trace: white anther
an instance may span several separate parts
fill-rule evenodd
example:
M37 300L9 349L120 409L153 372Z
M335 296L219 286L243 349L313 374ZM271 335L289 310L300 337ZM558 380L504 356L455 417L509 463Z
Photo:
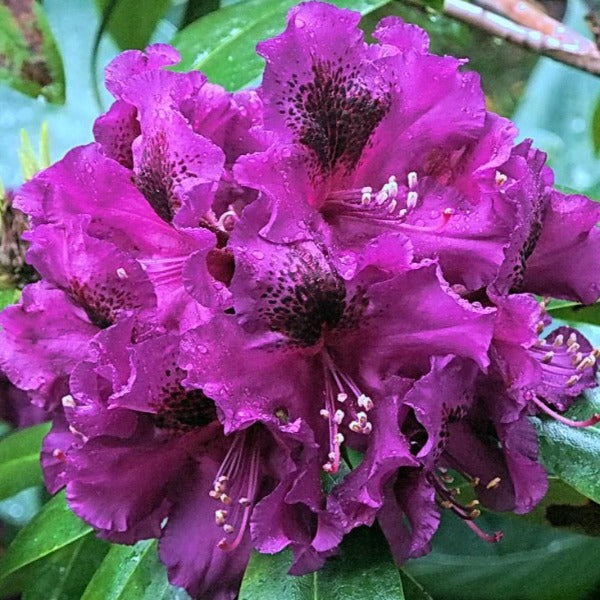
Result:
M126 271L123 267L119 267L118 269L117 267L116 273L119 279L127 279L128 277L128 275Z
M414 191L409 191L407 195L407 197L406 204L408 209L412 209L416 207L418 199L418 193Z
M329 419L330 415L329 411L325 409L321 409L319 415L325 419Z
M371 433L372 431L372 424L371 422L367 422L362 429L362 433L366 434L367 435Z
M566 387L571 387L577 383L580 380L581 376L579 375L573 375L567 380L566 385Z
M340 424L341 424L345 416L345 412L339 409L335 412L334 418L334 422L339 425Z
M410 173L409 171L407 178L408 186L410 190L414 189L417 185L418 181L418 177L416 172L415 171L411 171Z
M397 206L397 201L392 199L387 209L390 214L391 214L396 210Z
M507 180L507 175L499 171L496 171L495 178L496 183L498 186L502 186Z
M341 403L343 403L347 400L348 396L346 393L341 392L337 394L337 401Z
M372 401L371 398L363 394L361 394L358 398L357 400L358 406L362 408L366 411L368 412L368 411L372 410L373 406L374 406Z
M577 336L575 332L571 332L567 340L567 346L570 347L576 343L577 341Z
M357 421L352 421L349 426L349 428L352 432L356 433L360 433L362 429L362 428L359 422Z
M381 205L385 203L388 199L388 193L383 189L376 194L375 199L377 205Z
M238 499L238 504L244 507L245 507L249 506L251 502L248 498L244 497L242 497Z
M545 325L544 321L540 321L537 323L536 330L536 331L538 334L542 332L545 327Z
M232 534L234 531L234 527L230 524L226 524L223 526L223 530L228 534Z
M220 484L225 484L229 481L229 477L228 476L222 475L217 478L217 482Z
M330 474L333 470L333 464L329 462L328 462L322 465L323 472L324 471Z
M226 520L227 512L226 510L216 510L215 513L215 523L219 526L224 525Z
M359 412L357 415L357 419L359 423L364 424L368 421L368 418L366 413L364 412Z
M72 395L68 394L61 398L61 402L64 408L73 408L77 405L76 404Z
M546 364L552 361L552 360L554 356L554 352L552 351L548 351L543 357L541 360L542 363Z
M389 177L388 182L385 187L387 192L391 198L395 198L397 196L398 192L398 186L397 182L396 177L392 175L392 176Z
M571 363L572 361L572 365L576 365L582 361L583 359L583 353L581 352L577 352L573 357Z
M501 479L500 477L496 477L487 483L486 488L487 490L495 488L500 484L501 481Z
M568 347L567 352L570 353L577 353L580 348L580 344L576 342L575 342Z
M335 436L335 443L338 445L342 445L345 440L344 435L341 433L337 433Z
M404 208L399 210L398 215L400 218L404 218L408 212L407 209Z
M228 505L230 505L232 501L231 499L228 495L223 493L223 494L220 495L220 500L223 504Z
M587 356L579 363L577 367L577 371L582 371L586 368L588 367L592 367L595 363L596 362L594 357L592 356Z
M372 192L373 192L372 188L367 186L368 187L364 187L361 189L362 199L361 197L362 204L367 205L371 202L372 198Z
M558 334L560 335L557 335L553 342L554 347L558 347L564 344L564 338L563 334Z

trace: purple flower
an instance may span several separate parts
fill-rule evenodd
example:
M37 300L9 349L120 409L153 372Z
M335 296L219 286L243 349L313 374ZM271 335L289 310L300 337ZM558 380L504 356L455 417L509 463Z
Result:
M342 492L327 503L329 512L339 514L344 531L372 521L383 502L383 485L400 466L418 466L408 444L398 432L398 402L382 382L399 372L417 377L428 371L430 355L454 353L469 359L473 368L486 367L493 312L471 306L451 292L434 263L410 264L395 270L391 267L406 249L402 236L371 247L359 269L350 266L355 275L345 279L343 273L348 266L332 260L326 239L278 244L262 239L258 234L270 218L267 201L258 200L246 209L229 240L237 266L230 287L235 314L221 314L184 337L182 366L189 374L184 384L202 389L213 398L223 414L226 432L240 429L258 406L267 413L291 420L303 418L315 432L323 471L337 473L344 444L367 453L361 468L346 477Z
M321 500L319 469L312 433L301 420L283 422L274 415L265 413L259 407L248 417L245 428L225 437L214 403L199 390L185 390L181 384L184 373L178 366L178 338L170 334L153 336L132 344L133 320L128 319L96 336L92 360L79 363L71 376L71 394L63 397L64 417L56 417L53 430L46 439L42 460L48 485L52 491L66 485L68 502L75 512L99 530L104 538L127 544L148 537L160 537L159 551L173 584L184 586L194 597L235 598L253 544L267 552L276 552L279 544L290 545L296 553L298 565L320 566L324 559L311 545ZM332 525L323 523L317 536L325 537Z
M32 245L28 255L29 260L44 279L40 282L26 287L18 304L6 308L0 315L0 323L3 328L3 340L0 349L0 366L13 383L29 393L35 403L48 409L53 409L62 395L66 394L68 377L76 364L87 357L89 340L101 330L112 325L124 314L135 313L139 323L153 318L156 311L156 299L152 285L140 265L109 242L91 237L85 233L86 217L81 217L64 226L39 225L31 235Z
M384 19L374 33L380 44L366 45L357 26L359 14L318 3L305 3L291 10L286 31L276 38L259 44L259 52L268 60L261 93L265 104L265 127L276 132L278 143L262 154L240 158L235 172L240 182L264 193L273 203L273 218L261 233L273 240L306 239L315 220L323 219L330 225L338 246L359 253L371 239L392 232L405 234L413 245L416 258L437 258L448 280L473 291L494 281L513 229L516 207L507 190L518 183L496 173L510 156L516 131L511 122L486 112L477 75L460 72L461 60L428 54L425 32L394 18Z
M94 127L95 136L107 155L134 171L136 183L161 215L170 220L177 211L175 222L181 225L196 226L209 210L213 211L216 219L226 218L231 210L233 215L255 196L251 191L242 189L232 178L231 168L238 156L263 149L269 136L262 130L262 104L255 91L228 93L222 87L206 82L205 76L198 72L180 73L162 70L166 66L176 64L180 59L178 52L169 46L157 44L147 48L145 52L127 51L118 56L106 69L107 87L117 99L108 112L97 120ZM225 155L225 168L221 174L219 159L205 154L207 146L202 145L202 137L210 140L221 148ZM213 174L206 173L209 165L219 170L217 180L221 177L217 193L207 193L207 185L216 180ZM168 173L177 163L185 168L174 176ZM165 184L170 176L173 184Z
M0 373L0 420L8 423L16 428L25 428L42 422L48 420L49 416L47 412L42 409L31 404L29 396L24 392L16 387Z

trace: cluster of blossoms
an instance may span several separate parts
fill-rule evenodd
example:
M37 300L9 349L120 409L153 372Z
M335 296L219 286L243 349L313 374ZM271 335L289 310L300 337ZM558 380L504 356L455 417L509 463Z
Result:
M544 156L527 141L517 144L513 123L487 111L477 75L462 70L463 61L429 54L425 32L396 18L383 19L373 34L378 43L365 44L357 13L310 1L291 10L284 33L257 46L267 63L261 88L230 94L198 74L163 69L178 62L177 52L164 44L121 54L107 68L106 85L117 100L94 126L95 143L74 149L19 190L14 204L30 217L28 260L42 279L25 287L20 302L1 313L0 368L35 404L55 413L41 456L49 491L65 487L69 505L105 538L124 544L155 536L172 582L199 598L234 599L252 549L271 554L290 546L293 553L292 575L318 570L352 528L378 521L399 563L427 552L443 508L451 510L482 538L496 542L501 534L483 531L476 523L479 502L493 510L526 513L544 496L547 485L530 416L540 412L577 427L599 421L573 422L560 415L583 390L595 386L597 353L579 332L567 327L553 328L539 295L592 303L599 297L600 207L584 197L556 192ZM459 503L449 470L469 480L478 499ZM339 476L349 448L363 454L362 461L344 477ZM333 478L334 486L323 486L323 475Z

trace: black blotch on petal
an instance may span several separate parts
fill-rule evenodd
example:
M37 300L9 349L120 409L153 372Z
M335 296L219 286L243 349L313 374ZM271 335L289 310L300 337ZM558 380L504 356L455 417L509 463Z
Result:
M339 59L336 65L331 61L316 61L312 67L313 80L298 86L298 78L295 74L287 83L287 89L281 111L287 118L287 124L296 134L299 142L312 150L315 160L317 173L326 175L331 173L340 165L348 172L355 167L373 132L389 110L390 100L389 94L377 95L362 82L357 69Z

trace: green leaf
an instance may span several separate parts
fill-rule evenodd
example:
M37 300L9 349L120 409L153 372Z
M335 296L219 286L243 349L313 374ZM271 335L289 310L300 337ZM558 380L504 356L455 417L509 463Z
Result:
M238 600L365 600L404 600L404 596L400 574L393 561L386 543L376 531L363 528L353 532L344 540L339 557L330 558L323 569L308 575L297 577L286 575L290 565L290 553L286 551L275 555L254 554L247 569Z
M559 319L571 323L589 323L595 325L600 325L600 303L598 303L588 306L573 302L561 301L553 301L548 310L553 319Z
M408 562L403 569L416 578L433 598L447 600L579 600L598 598L600 575L597 556L600 551L600 540L571 532L545 527L518 517L484 513L477 520L479 526L486 531L502 530L505 536L499 544L489 544L475 536L460 519L448 511L444 511L441 527L433 541L433 552L425 557Z
M133 546L113 545L100 566L89 582L80 600L158 600L172 598L184 598L188 596L182 591L169 585L165 568L159 561L157 553L157 545L155 540L144 540Z
M144 49L148 43L160 19L164 16L171 4L171 0L145 0L143 3L137 0L112 0L96 0L96 4L103 13L106 9L111 11L107 26L108 31L117 44L122 49Z
M255 47L258 42L278 34L284 29L288 10L298 2L294 0L248 0L211 13L191 24L176 34L171 43L182 53L182 62L177 66L178 70L198 69L204 72L212 82L219 83L230 90L237 90L249 85L260 76L264 67L264 60L256 54ZM356 10L365 15L387 4L391 0L335 0L331 4Z
M16 302L20 296L20 292L18 290L10 289L0 289L0 311L7 306L12 304Z
M79 600L88 583L111 546L108 542L96 538L93 533L89 533L80 539L38 562L27 577L23 593L22 600Z
M0 500L7 498L29 487L42 483L42 475L40 463L40 452L42 441L50 428L50 423L45 423L12 433L0 439Z
M409 573L402 569L401 574L402 583L404 592L405 600L433 600L433 598L428 594L420 583Z
M596 103L593 114L592 119L592 124L591 131L593 148L596 155L600 155L600 96Z
M55 553L78 541L92 531L91 527L78 518L67 506L64 490L52 498L28 524L21 530L0 560L0 597L6 598L19 592L24 588L24 583L31 579L32 567L37 567L40 561L48 558Z
M32 0L21 0L17 3L0 0L0 79L12 87L32 97L43 96L52 103L63 104L65 100L65 82L62 60L44 12L40 5Z
M535 418L533 420L537 428L540 442L540 448L542 460L548 470L565 481L581 493L596 502L600 502L600 425L583 428L570 427L550 418ZM600 413L600 394L596 391L585 392L581 399L565 414L570 418L580 420L588 418L595 413Z

